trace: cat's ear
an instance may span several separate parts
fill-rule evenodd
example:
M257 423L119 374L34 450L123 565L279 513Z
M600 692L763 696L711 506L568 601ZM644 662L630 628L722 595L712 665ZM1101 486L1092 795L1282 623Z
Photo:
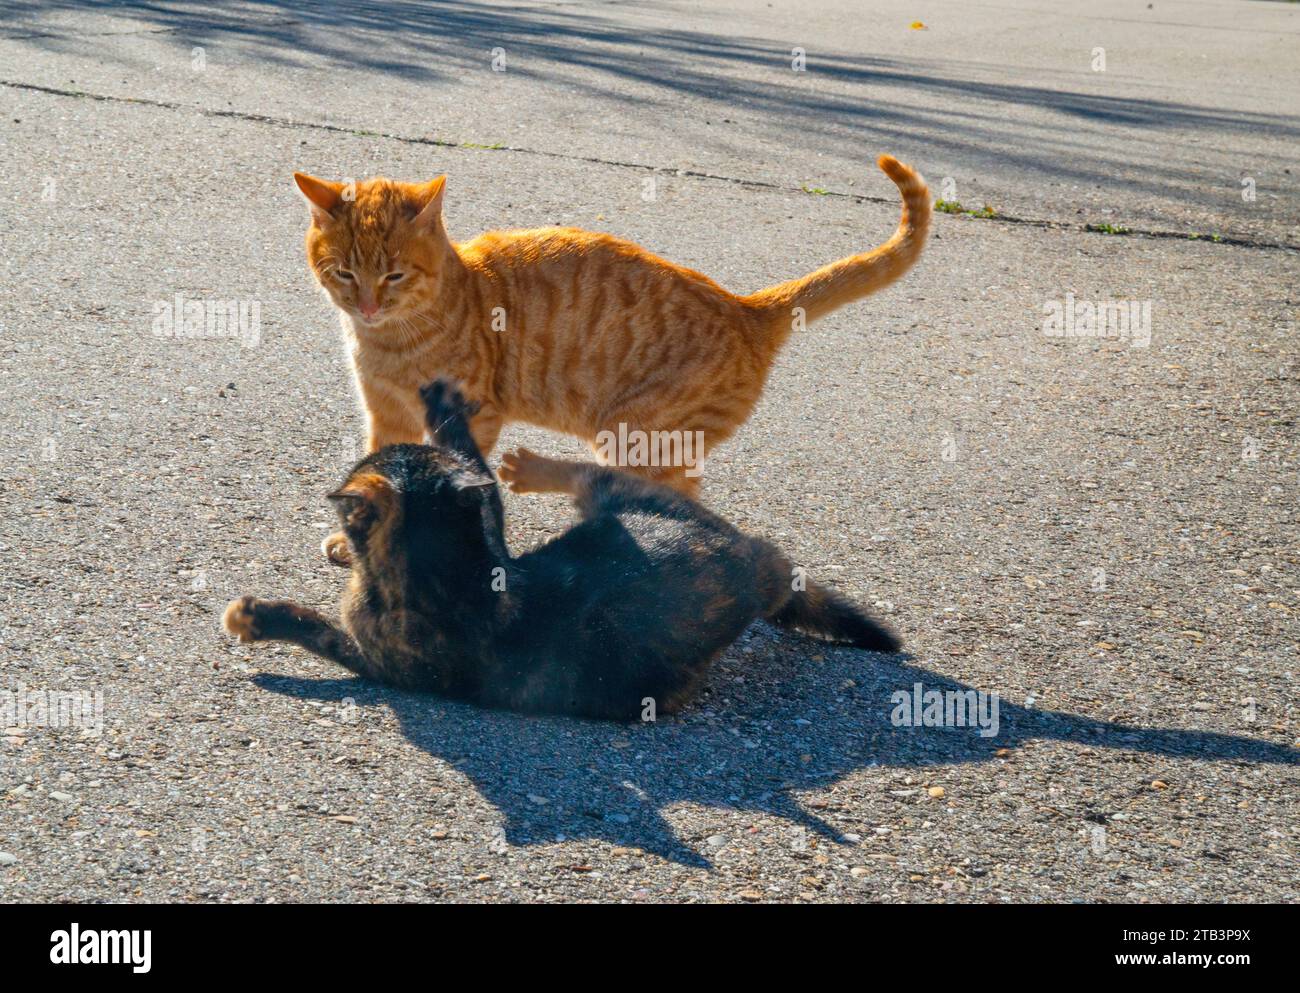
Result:
M327 494L327 498L335 507L344 523L350 523L356 520L358 511L364 507L365 501L359 496L341 490Z
M324 180L302 173L295 172L293 177L299 189L306 200L313 220L317 226L324 226L334 219L334 213L342 201L343 193L345 188L344 184Z
M339 511L345 526L359 527L367 525L390 511L395 503L396 495L389 480L377 473L361 472L352 477L340 488L326 496Z
M420 209L414 223L419 227L430 229L435 227L441 216L442 207L446 181L446 176L442 175L418 188L416 196L416 202Z

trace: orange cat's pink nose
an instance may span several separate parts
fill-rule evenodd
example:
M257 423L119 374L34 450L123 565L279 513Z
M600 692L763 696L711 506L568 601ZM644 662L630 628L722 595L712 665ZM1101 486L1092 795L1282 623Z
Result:
M358 306L360 311L364 317L369 318L373 317L379 311L379 304L375 301L366 301L364 300L359 302Z

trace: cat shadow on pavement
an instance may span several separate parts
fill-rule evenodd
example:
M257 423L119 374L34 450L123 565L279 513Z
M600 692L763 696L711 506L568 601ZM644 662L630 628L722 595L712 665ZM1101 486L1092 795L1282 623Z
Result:
M689 803L773 814L834 841L841 833L800 801L799 793L821 789L866 766L920 767L994 760L996 751L1036 739L1053 739L1089 746L1205 760L1300 765L1299 749L1234 734L1167 728L1143 728L998 702L997 735L981 736L979 727L897 726L900 691L911 697L915 689L963 692L974 689L916 665L908 655L885 656L813 642L758 624L714 666L702 696L678 715L633 725L490 711L352 678L309 680L260 673L253 681L262 688L298 699L391 707L409 741L425 752L456 767L503 814L505 839L515 846L578 838L597 838L690 865L708 867L704 838L679 838L662 814L676 804Z

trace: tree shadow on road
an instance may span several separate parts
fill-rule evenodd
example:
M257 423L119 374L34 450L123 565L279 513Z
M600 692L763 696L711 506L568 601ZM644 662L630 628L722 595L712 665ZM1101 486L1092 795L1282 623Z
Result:
M491 77L491 52L501 49L513 76L558 84L576 100L615 101L678 117L683 95L714 109L717 120L738 114L747 120L715 131L718 143L746 147L746 132L788 134L825 152L861 157L864 147L902 148L919 161L953 157L975 169L1028 168L1063 182L1110 183L1121 169L1127 186L1167 196L1169 184L1204 183L1204 169L1159 156L1132 171L1133 145L1117 139L1113 128L1149 140L1154 132L1182 141L1199 132L1221 142L1225 132L1290 141L1300 138L1300 120L1293 116L1086 92L1078 72L1062 70L1040 86L1006 81L1000 66L983 63L889 58L856 52L819 50L808 55L809 72L798 77L790 71L790 46L760 37L664 27L647 28L623 10L609 16L598 8L543 5L513 7L452 0L445 2L290 3L286 0L254 0L223 11L199 2L160 5L144 0L52 0L36 5L0 0L8 37L60 50L113 58L91 27L83 39L61 14L96 12L150 25L145 33L175 42L187 60L191 46L209 47L235 66L244 58L289 70L326 63L339 69L339 87L348 87L351 69L429 85L430 118L436 121L442 83L478 73ZM655 16L665 13L648 2L631 13ZM801 84L799 79L833 80L840 88ZM328 111L332 94L321 92L322 113ZM59 18L47 26L42 15Z
M489 711L396 690L353 678L309 680L262 674L253 680L264 689L301 699L337 702L350 697L360 706L387 705L399 719L405 737L425 752L456 767L504 815L506 841L518 845L588 837L643 850L683 864L708 867L702 838L679 838L662 814L675 804L688 803L766 813L835 840L841 833L815 809L822 799L801 803L800 792L823 789L862 767L922 767L993 760L997 750L1040 739L1203 760L1300 765L1300 750L1238 735L1168 728L1144 728L1000 703L997 735L983 738L976 728L896 727L891 720L898 691L973 689L912 663L906 656L889 657L812 643L756 625L748 639L750 655L732 648L711 673L704 697L678 717L635 726Z

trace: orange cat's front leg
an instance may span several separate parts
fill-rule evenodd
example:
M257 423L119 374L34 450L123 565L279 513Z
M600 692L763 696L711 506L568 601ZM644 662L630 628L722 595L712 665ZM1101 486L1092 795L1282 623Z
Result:
M610 466L669 487L689 498L699 500L701 481L697 470L691 470L685 466L624 466L606 461L604 447L592 443L591 448L598 464Z
M498 474L499 478L515 493L543 493L556 492L576 495L582 477L595 467L570 461L551 459L537 454L526 448L520 447L516 451L503 454Z
M381 410L367 409L367 437L366 454L372 454L387 445L409 443L418 444L424 441L424 429L420 418L408 416L406 409L395 406Z
M494 447L504 425L504 416L494 407L487 404L481 404L469 422L470 432L481 454L486 457Z
M628 469L659 484L665 485L692 499L699 500L701 481L699 475L693 476L688 474L685 467L673 467L669 467Z
M372 454L387 445L405 443L421 443L424 438L424 422L417 392L370 370L362 369L354 364L354 376L367 426L366 454Z

